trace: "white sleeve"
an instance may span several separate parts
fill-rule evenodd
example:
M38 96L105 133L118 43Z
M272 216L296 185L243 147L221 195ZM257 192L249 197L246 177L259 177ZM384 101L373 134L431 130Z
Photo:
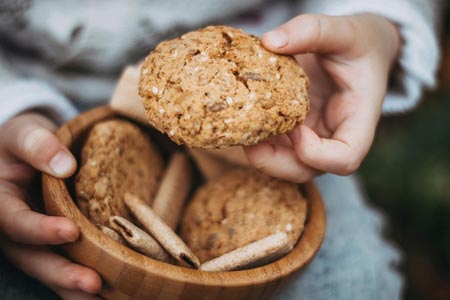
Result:
M77 110L69 100L61 93L43 81L34 79L29 79L21 77L10 65L8 60L0 47L0 125L12 117L22 112L29 110L38 110L46 115L56 122L61 123L73 117L77 114Z
M439 1L409 0L372 1L350 0L323 0L319 1L313 0L305 0L299 4L301 13L318 13L330 15L346 15L364 13L371 13L383 16L399 26L403 44L398 63L399 68L392 74L394 86L389 87L383 106L383 113L387 114L406 111L416 107L424 90L436 86L436 74L439 62L439 49L436 31L436 12Z
M76 108L60 93L45 83L37 80L31 80L22 79L2 85L0 82L0 125L12 117L22 112L29 110L39 110L59 124L75 116L77 112Z

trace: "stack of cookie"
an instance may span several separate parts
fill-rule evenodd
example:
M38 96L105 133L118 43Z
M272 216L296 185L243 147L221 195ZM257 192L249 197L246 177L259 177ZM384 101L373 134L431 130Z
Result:
M81 155L81 166L75 181L75 188L78 204L83 213L105 233L118 242L154 259L209 271L233 270L255 266L272 261L290 251L296 243L302 232L306 215L306 202L295 184L272 178L255 170L236 166L198 151L192 156L206 181L197 187L192 198L188 199L189 191L198 183L193 180L191 166L188 156L182 152L172 152L164 172L162 156L150 140L148 134L131 122L117 119L98 123L91 130L84 144ZM220 175L223 166L227 171Z
M142 67L139 90L150 124L179 144L186 144L189 148L170 153L165 164L159 148L144 129L132 122L120 118L97 123L87 136L81 155L81 166L75 181L75 191L80 209L103 232L118 242L157 260L207 271L226 271L256 267L275 260L292 250L302 233L307 213L307 204L296 184L272 178L246 166L237 165L197 148L209 149L253 144L273 135L287 132L304 120L308 107L306 90L308 83L306 76L293 58L274 54L264 49L257 38L230 27L216 26L189 33L177 39L160 44L146 59ZM194 178L191 161L203 176L203 180Z

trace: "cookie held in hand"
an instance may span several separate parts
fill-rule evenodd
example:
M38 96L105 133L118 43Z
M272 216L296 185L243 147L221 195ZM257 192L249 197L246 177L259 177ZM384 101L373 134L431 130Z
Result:
M151 143L146 133L130 122L119 120L110 120L99 123L93 127L88 136L82 149L80 170L75 180L75 190L78 204L81 210L93 223L109 226L109 217L114 216L130 217L123 201L124 192L132 192L148 203L152 200L158 188L159 181L163 170L163 161L161 155Z
M253 169L232 169L219 178L211 180L198 189L187 208L181 222L181 237L202 262L212 259L278 232L286 232L289 240L290 250L294 247L303 230L307 212L307 202L300 192L297 184L273 178Z
M159 130L167 134L175 142L197 148L222 148L234 145L252 145L271 136L288 132L304 120L309 107L307 92L308 80L305 74L293 57L275 54L265 49L257 37L246 34L241 30L224 26L212 26L188 33L179 38L161 43L145 60L141 72L139 90L150 123Z

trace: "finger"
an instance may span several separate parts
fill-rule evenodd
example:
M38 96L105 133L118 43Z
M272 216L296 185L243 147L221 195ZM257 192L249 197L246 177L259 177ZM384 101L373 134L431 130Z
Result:
M3 250L12 263L32 277L37 279L46 285L57 291L62 289L83 291L84 293L94 294L99 292L101 288L101 278L95 271L77 264L72 263L67 259L43 247L35 247L27 245L23 245L3 240L1 242Z
M325 123L325 117L323 116L323 112L315 110L311 110L308 114L303 124L312 129L321 137L324 138L330 138L332 134L332 132L329 127L329 125ZM292 146L292 142L290 140L291 144Z
M336 54L344 52L353 47L355 40L355 27L352 22L350 17L336 17L320 15L306 14L294 18L281 26L263 35L262 42L265 47L274 52L284 54L300 54L305 53Z
M37 171L32 167L24 162L12 157L4 156L0 160L0 178L12 182L19 184L22 186L27 186L35 177Z
M5 124L3 129L6 133L2 139L2 145L13 155L19 159L24 161L39 170L55 176L64 178L72 175L76 168L76 163L75 159L71 153L51 131L51 127L48 122L32 115L22 115Z
M63 243L72 242L78 238L79 232L78 228L74 222L64 217L56 217L48 216L32 211L24 202L21 194L13 190L13 184L0 180L0 231L9 238L14 241L26 244L33 244L37 245L50 244L54 245Z
M298 157L307 165L319 170L340 175L348 175L358 169L360 164L369 150L371 143L373 139L374 129L368 128L363 121L355 118L349 118L341 125L333 135L331 139L321 138L312 130L303 124L290 133L291 139Z
M271 137L265 141L271 144L278 145L285 147L291 147L292 149L292 144L290 140L286 134L280 134Z
M104 300L101 297L87 293L79 291L70 290L64 289L59 289L55 288L54 290L62 299L63 300Z
M304 182L315 176L317 172L300 161L293 149L277 145L270 144L265 142L256 145L244 147L244 150L251 165L265 173L271 176L295 182Z

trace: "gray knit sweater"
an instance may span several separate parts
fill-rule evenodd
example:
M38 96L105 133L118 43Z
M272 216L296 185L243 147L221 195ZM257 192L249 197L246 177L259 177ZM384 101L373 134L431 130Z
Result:
M399 24L404 44L399 63L399 71L394 74L396 84L389 90L383 108L385 112L404 111L415 106L424 88L434 86L434 77L438 63L438 48L434 30L436 1L414 0L365 1L355 0L303 0L266 1L262 0L147 0L124 1L120 0L102 1L98 0L60 1L2 0L0 7L0 123L23 110L34 106L46 110L59 120L70 118L76 113L73 104L78 107L90 107L109 100L119 72L124 66L140 59L160 41L200 26L217 23L226 23L242 27L247 31L258 35L303 12L309 12L341 15L368 12L380 14Z
M399 69L393 76L395 84L390 87L384 103L383 112L388 113L405 111L416 105L424 88L432 87L435 82L435 74L438 64L438 47L433 25L436 18L433 3L422 0L391 0L387 1L335 0L274 1L254 0L140 0L133 1L113 0L74 1L65 0L2 0L0 4L0 124L23 110L37 108L45 112L57 121L63 121L74 116L79 110L107 102L111 95L120 71L125 65L138 61L160 41L192 29L209 24L222 23L238 26L251 33L260 34L301 13L308 12L341 15L370 12L383 15L398 24L404 44L398 63ZM400 298L402 280L394 266L400 259L400 253L381 237L384 224L382 216L366 204L363 195L354 176L344 177L325 175L316 180L325 201L328 219L328 229L322 248L310 266L287 287L277 292L276 299L315 299L358 299L391 300ZM0 295L10 295L11 299L20 299L26 290L20 287L4 287L5 274L0 265ZM28 299L45 299L34 293Z

